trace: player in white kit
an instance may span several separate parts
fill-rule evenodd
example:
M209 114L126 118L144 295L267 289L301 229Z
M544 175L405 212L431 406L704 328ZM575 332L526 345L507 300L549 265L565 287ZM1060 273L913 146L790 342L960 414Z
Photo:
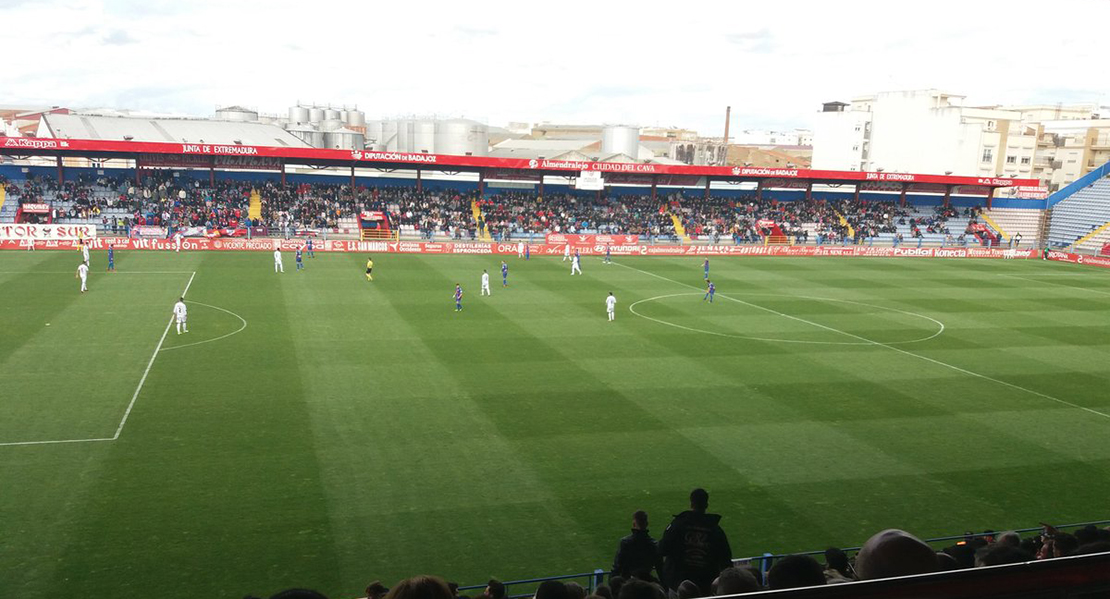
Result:
M611 291L606 299L606 309L607 313L608 321L615 321L615 314L616 298Z
M577 252L576 252L572 259L572 268L571 275L577 274L581 275L583 273L580 269L580 258Z
M284 273L283 265L282 256L279 248L275 248L273 253L274 259L274 267L275 273Z
M89 270L87 263L81 263L77 269L76 277L80 279L81 283L80 291L83 293L87 291L87 277Z
M178 230L174 235L175 248L175 252L179 253L181 251L182 243L182 234Z
M525 256L525 244L523 241L519 241L517 249L518 249L518 258L524 258Z
M87 243L81 241L81 249L83 261L85 265L90 265L90 258L89 251Z
M480 295L490 296L491 294L489 283L489 275L487 270L483 270L483 273L481 277L481 288Z
M173 307L173 313L175 317L177 333L179 335L183 332L188 333L187 324L187 308L182 297Z
M564 245L564 249L562 261L566 261L571 258L570 251L570 247L569 243L568 243Z

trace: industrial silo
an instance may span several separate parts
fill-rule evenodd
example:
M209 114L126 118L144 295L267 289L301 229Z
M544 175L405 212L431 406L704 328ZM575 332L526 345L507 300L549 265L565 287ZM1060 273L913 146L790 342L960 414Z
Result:
M257 111L238 106L231 106L218 109L215 114L216 120L243 122L256 122L260 119Z
M488 126L475 121L463 119L437 121L435 133L435 149L437 154L454 155L465 155L484 156L488 154Z
M344 127L344 122L338 119L326 119L320 123L319 128L322 131L332 131L337 130Z
M348 123L349 114L348 110L344 109L339 109L339 118L344 124Z
M398 129L399 131L398 121L394 120L381 121L381 135L377 142L384 145L387 151L397 151L398 147Z
M288 121L293 124L309 122L309 110L307 107L299 106L293 106L288 109Z
M324 132L318 131L309 124L296 124L290 126L287 131L313 147L325 147L326 140Z
M363 127L367 125L367 122L365 117L365 113L359 110L349 110L346 121L349 126L358 127Z
M436 121L427 119L414 121L413 140L412 152L419 153L436 153L435 144Z
M340 111L329 107L324 109L323 120L340 120Z
M317 107L311 107L308 109L309 115L309 122L314 123L318 123L324 120L324 109Z
M634 159L638 157L639 149L639 128L624 126L604 126L602 133L601 151L603 155L624 154Z
M414 141L415 122L411 119L401 119L397 121L398 130L397 133L397 146L396 151L413 153Z
M325 134L326 138L326 147L330 149L361 150L365 147L365 138L361 133L345 128L340 128L332 131L329 131Z
M368 142L374 141L373 142L382 143L382 121L378 120L370 120L368 121L363 121L363 126L365 130L365 135Z

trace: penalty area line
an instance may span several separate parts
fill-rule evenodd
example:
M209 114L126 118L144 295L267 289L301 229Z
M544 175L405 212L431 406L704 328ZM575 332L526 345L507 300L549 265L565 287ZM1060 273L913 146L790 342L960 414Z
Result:
M156 359L161 350L167 335L174 321L175 317L171 316L152 354L118 426L112 437L102 438L71 439L35 441L7 442L0 442L0 446L22 446L92 442L113 441L118 440L124 427L127 422ZM185 297L195 277L196 272L192 271L189 279L180 297Z
M1102 412L1011 383L972 371L932 358L854 334L800 318L778 312L774 310L733 298L723 294L718 294L727 299L801 322L844 335L881 347L971 376L998 384L1093 414L1106 418L1110 418L1110 414ZM614 262L614 264L651 276L690 288L699 290L702 288L623 264Z

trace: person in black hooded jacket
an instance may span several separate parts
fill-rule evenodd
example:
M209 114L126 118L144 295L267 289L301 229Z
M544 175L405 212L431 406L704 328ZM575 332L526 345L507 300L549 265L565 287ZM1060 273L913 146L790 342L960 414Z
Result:
M621 538L612 569L612 576L619 576L625 578L634 577L644 580L654 580L655 572L662 573L662 564L656 541L651 537L648 531L648 514L641 510L633 513L633 522L631 534Z
M665 531L659 546L663 562L663 582L671 589L675 589L685 580L691 580L703 589L709 589L713 581L722 570L731 566L732 552L726 535L719 525L721 515L705 513L708 508L708 492L699 488L691 492L690 499L691 509L675 516Z

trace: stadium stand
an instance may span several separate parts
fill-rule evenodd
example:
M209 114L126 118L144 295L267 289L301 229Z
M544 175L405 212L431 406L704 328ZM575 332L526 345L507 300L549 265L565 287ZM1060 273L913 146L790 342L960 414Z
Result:
M987 222L1001 234L1005 245L1017 245L1017 247L1036 247L1041 239L1043 228L1045 224L1043 211L1024 209L1002 208L994 208L984 213L993 223ZM1019 234L1020 240L1016 239Z

